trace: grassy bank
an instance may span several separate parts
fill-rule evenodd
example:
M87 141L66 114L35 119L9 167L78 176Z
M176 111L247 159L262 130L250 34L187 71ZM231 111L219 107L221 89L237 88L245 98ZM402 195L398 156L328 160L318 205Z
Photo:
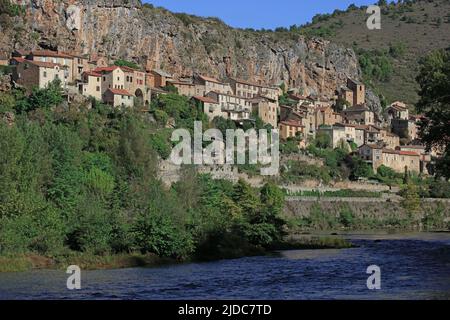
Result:
M339 249L352 247L352 244L346 240L341 238L325 237L313 237L290 238L273 244L268 248L254 246L233 244L234 246L224 247L213 253L209 251L197 255L191 258L182 261L166 258L161 258L153 254L142 254L138 253L107 255L96 255L84 253L72 253L68 255L60 256L51 258L33 254L28 254L12 256L0 256L0 272L23 272L35 269L65 269L71 265L77 265L83 270L99 270L129 268L142 267L155 267L164 265L194 262L207 262L228 259L236 259L244 257L270 255L273 251L292 250L321 249Z
M127 254L105 255L101 256L83 253L84 254L75 254L68 256L53 257L53 258L30 254L14 256L0 256L0 272L22 272L34 269L64 269L71 265L77 265L83 270L91 270L114 269L138 267L154 267L169 264L174 264L178 262L174 259L162 258L152 254L141 254L137 253Z

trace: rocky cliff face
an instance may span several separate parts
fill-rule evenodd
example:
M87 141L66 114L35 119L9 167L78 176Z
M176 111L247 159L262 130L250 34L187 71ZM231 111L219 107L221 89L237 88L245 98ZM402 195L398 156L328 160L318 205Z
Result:
M32 49L38 47L50 48L62 50L74 50L84 53L98 53L106 55L112 60L119 58L133 60L148 68L160 68L173 73L178 76L189 76L196 72L203 73L220 78L233 76L269 84L277 84L284 81L293 87L299 87L306 94L316 94L331 97L338 85L344 84L347 76L359 78L360 74L357 59L353 51L319 39L310 39L285 33L261 32L234 29L229 27L217 19L205 19L182 14L175 14L163 9L141 4L138 0L11 0L24 6L26 14L22 16L13 18L12 24L9 28L2 25L0 36L0 45L7 50L15 48Z

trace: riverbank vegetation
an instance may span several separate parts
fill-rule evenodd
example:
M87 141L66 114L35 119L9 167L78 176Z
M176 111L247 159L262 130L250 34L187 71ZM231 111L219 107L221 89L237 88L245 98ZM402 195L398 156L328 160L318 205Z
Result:
M0 112L0 209L0 255L4 264L12 257L43 256L55 262L107 265L130 264L124 257L152 255L177 261L234 257L263 251L274 242L282 239L284 222L280 217L284 204L284 194L276 185L269 183L260 189L255 189L242 180L235 184L200 175L188 167L183 170L181 181L168 188L157 178L158 156L167 151L167 135L162 136L161 124L155 123L148 114L129 109L117 109L95 102L92 107L65 103L58 85L51 85L47 89L35 90L29 96L19 91L1 94L2 108ZM189 104L174 103L172 109L166 108L168 115L176 114L180 121L197 117ZM26 258L13 262L18 268L25 265ZM168 96L164 102L169 108L173 100Z
M293 216L294 215L286 215L287 226L290 235L305 232L346 230L349 231L373 230L416 231L445 231L450 230L449 214L445 203L441 203L437 202L436 205L423 207L418 198L413 200L407 198L407 202L394 205L392 204L380 204L376 207L372 208L362 207L356 206L350 202L346 203L342 202L329 204L316 202L309 206L305 214Z

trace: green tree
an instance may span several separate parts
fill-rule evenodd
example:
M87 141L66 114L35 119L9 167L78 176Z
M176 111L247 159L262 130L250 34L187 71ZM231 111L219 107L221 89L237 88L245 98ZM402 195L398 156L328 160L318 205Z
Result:
M27 112L35 110L40 108L44 108L48 109L60 105L63 101L61 81L57 79L48 84L46 88L42 89L36 88L33 89L31 94L28 99L28 103L23 105L23 109L17 110L20 112Z
M418 192L417 186L412 183L410 183L404 187L401 193L402 197L403 197L402 204L403 208L405 208L409 214L412 214L418 211L420 207L420 200Z
M138 65L134 62L129 61L122 59L118 59L120 60L117 60L113 63L117 66L123 66L138 70L140 69Z
M437 165L437 173L450 179L450 170L447 169L450 167L450 125L450 93L450 49L433 52L424 58L420 60L420 72L416 79L420 87L419 95L420 99L416 106L418 111L424 114L426 118L421 121L421 137L429 149L434 148L443 149L444 155Z

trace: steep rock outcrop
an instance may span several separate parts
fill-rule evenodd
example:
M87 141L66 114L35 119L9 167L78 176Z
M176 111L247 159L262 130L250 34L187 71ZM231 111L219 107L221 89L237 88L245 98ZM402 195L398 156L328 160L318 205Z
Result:
M203 73L220 78L233 76L269 84L277 84L284 82L293 87L298 87L306 94L314 94L331 97L338 86L345 83L346 77L360 78L360 71L355 53L351 50L320 39L309 39L288 33L268 32L259 32L231 28L216 18L206 19L188 15L172 13L164 9L141 4L138 0L13 0L24 5L26 14L22 17L15 17L12 28L2 28L4 32L0 36L0 45L8 49L19 48L32 49L38 47L104 54L112 60L119 58L133 60L148 68L161 68L179 76L189 76L195 73Z

